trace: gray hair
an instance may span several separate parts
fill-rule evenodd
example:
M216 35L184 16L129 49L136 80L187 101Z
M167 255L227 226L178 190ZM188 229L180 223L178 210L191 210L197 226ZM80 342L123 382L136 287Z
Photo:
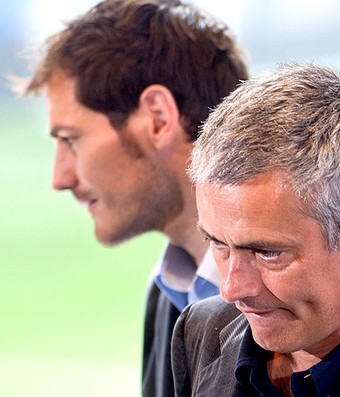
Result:
M328 68L315 65L284 64L271 72L245 82L227 98L212 112L203 126L200 136L194 146L189 174L193 184L207 183L228 184L239 183L262 173L277 170L283 171L287 177L286 181L301 200L304 211L320 223L329 249L339 251L340 245L340 75Z

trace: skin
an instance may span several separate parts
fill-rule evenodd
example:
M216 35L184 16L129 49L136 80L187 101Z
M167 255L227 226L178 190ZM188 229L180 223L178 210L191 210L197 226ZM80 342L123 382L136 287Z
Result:
M56 140L56 148L53 178L53 187L58 190L70 189L78 201L85 205L93 217L97 239L104 244L116 244L151 230L157 230L166 234L174 244L180 245L191 253L195 254L194 258L199 262L207 246L197 249L202 239L196 228L196 215L195 196L185 172L188 156L192 145L188 140L180 124L178 110L170 93L165 87L156 85L148 87L141 96L140 105L130 117L122 130L115 129L104 114L92 110L82 105L75 96L76 80L70 77L62 71L56 71L48 83L49 118L51 135Z
M275 355L275 362L283 368L289 366L289 371L306 369L318 362L340 343L340 322L339 318L340 306L340 252L329 252L325 244L320 225L313 219L303 214L301 210L302 204L284 181L284 174L275 171L238 184L219 186L208 182L197 187L197 201L200 229L209 241L222 279L221 294L226 301L233 302L245 315L250 324L255 341L264 348L270 351L280 353ZM281 371L281 375L287 375L287 369ZM277 356L286 358L281 363Z

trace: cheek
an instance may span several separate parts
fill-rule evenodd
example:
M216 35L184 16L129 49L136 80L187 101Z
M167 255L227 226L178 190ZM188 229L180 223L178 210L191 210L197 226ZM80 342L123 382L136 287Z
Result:
M299 317L303 318L310 315L312 311L315 311L320 297L317 291L317 284L311 275L297 265L296 267L292 264L291 266L281 271L271 271L267 269L261 269L263 283L268 291Z
M85 180L93 181L91 182L99 183L104 180L113 173L116 167L115 155L112 152L111 154L97 148L92 149L88 150L78 153L78 164L79 172Z

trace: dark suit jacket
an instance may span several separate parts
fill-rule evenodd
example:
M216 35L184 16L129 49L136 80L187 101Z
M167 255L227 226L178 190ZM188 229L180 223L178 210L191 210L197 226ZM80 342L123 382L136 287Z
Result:
M230 397L236 395L236 381L234 373L238 356L241 341L248 323L245 318L236 308L233 304L228 304L222 300L219 295L194 304L184 310L177 323L174 331L172 343L172 362L176 397Z
M159 289L153 281L147 294L145 321L144 336L143 370L142 379L142 393L143 397L174 397L174 387L171 366L170 350L172 334L175 323L180 314L178 310Z

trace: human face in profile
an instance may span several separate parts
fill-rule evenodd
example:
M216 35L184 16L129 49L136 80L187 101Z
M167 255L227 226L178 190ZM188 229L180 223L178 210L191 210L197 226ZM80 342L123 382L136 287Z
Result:
M49 115L51 134L56 140L56 149L53 180L53 187L58 190L69 189L79 201L86 206L94 219L96 236L103 244L115 244L150 230L163 230L168 221L180 211L180 194L174 174L163 166L153 147L148 143L146 131L150 126L149 118L138 108L129 118L124 129L119 131L112 126L105 115L85 107L76 98L76 81L60 70L52 76L48 86Z
M340 252L330 252L327 246L320 226L316 220L309 217L301 210L302 203L284 180L284 175L279 172L270 172L238 184L219 186L210 182L197 186L197 200L200 228L209 241L222 279L221 286L221 294L224 299L235 303L239 310L243 312L250 324L254 338L259 345L271 351L286 353L304 350L321 358L338 345L340 338Z

